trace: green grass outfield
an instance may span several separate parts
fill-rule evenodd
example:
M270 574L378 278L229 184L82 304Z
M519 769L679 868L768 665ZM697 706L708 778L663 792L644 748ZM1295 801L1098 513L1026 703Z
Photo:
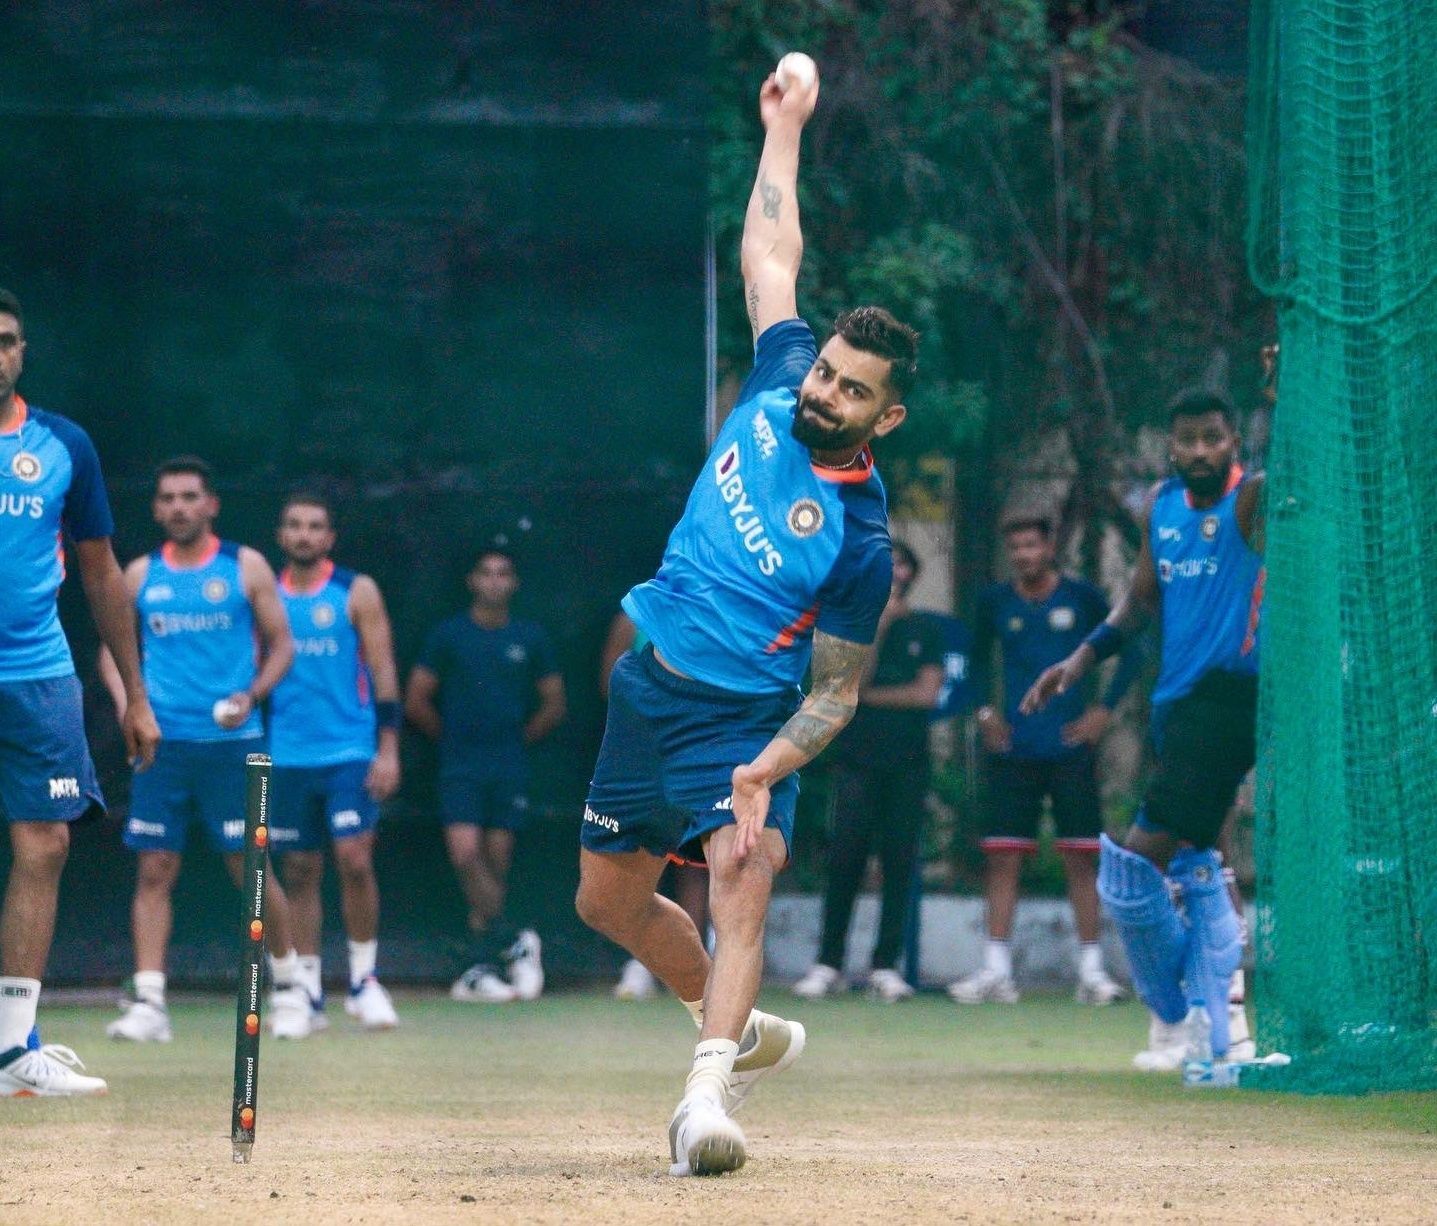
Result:
M1136 1074L1128 1061L1145 1034L1145 1014L1132 1004L1097 1011L1058 997L1031 997L1017 1006L958 1007L935 995L888 1007L860 996L806 1003L774 991L764 1005L805 1021L811 1038L802 1062L757 1090L742 1120L749 1137L749 1166L721 1180L669 1180L664 1132L695 1042L691 1023L673 999L624 1004L598 994L553 995L531 1004L481 1007L400 992L401 1029L363 1035L331 1000L331 1030L299 1044L263 1043L257 1144L251 1167L232 1166L228 1136L233 1050L233 1003L210 998L173 1003L174 1043L133 1047L103 1039L111 1010L67 1005L42 1012L46 1040L72 1045L112 1087L104 1100L0 1100L0 1221L184 1221L223 1211L240 1221L329 1220L702 1221L720 1204L738 1220L1015 1220L1430 1221L1437 1198L1437 1101L1418 1094L1343 1100L1182 1089L1175 1078Z

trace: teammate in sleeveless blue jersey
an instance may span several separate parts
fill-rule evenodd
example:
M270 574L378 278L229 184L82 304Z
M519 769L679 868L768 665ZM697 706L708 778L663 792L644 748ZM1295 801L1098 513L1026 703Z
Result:
M132 917L136 958L135 995L107 1030L111 1037L136 1041L167 1041L172 1036L165 1001L165 971L173 892L192 819L200 822L238 885L242 874L247 756L265 747L259 709L291 664L294 646L270 566L256 550L220 540L211 530L220 505L207 464L184 456L163 464L157 474L153 512L167 539L161 548L131 562L124 576L140 625L145 684L164 738L152 770L135 776L123 842L138 855L137 881ZM274 960L275 999L269 1014L277 1037L305 1037L310 1027L310 999L297 982L298 962L291 943L288 900L272 875L266 893L266 941ZM126 711L126 694L116 686L112 660L103 652L100 665L122 717Z
M1147 498L1142 545L1130 589L1101 626L1064 661L1045 671L1025 697L1024 710L1036 710L1075 685L1096 661L1115 651L1156 610L1162 618L1162 660L1153 713L1156 764L1142 810L1122 844L1103 836L1098 891L1125 944L1136 989L1162 1026L1178 1027L1199 1004L1210 1014L1213 1052L1222 1057L1229 1047L1228 986L1241 961L1241 925L1225 885L1215 844L1238 787L1254 763L1258 635L1262 592L1263 476L1245 474L1237 461L1240 442L1231 405L1212 393L1188 390L1170 404L1170 452L1177 475L1154 488ZM1186 916L1178 914L1163 871L1180 888Z
M1078 936L1077 1000L1105 1006L1124 994L1102 967L1095 861L1103 826L1095 749L1142 662L1135 643L1125 652L1100 702L1092 686L1078 686L1056 697L1043 710L1024 715L1019 704L1043 669L1065 658L1106 618L1110 605L1098 587L1058 570L1053 523L1040 516L1015 517L1002 526L1011 580L985 588L978 600L974 618L975 676L982 704L975 715L987 755L987 817L982 844L986 860L987 939L982 967L949 987L949 994L958 1003L1016 1002L1010 942L1019 889L1022 858L1035 852L1045 797L1051 804L1056 830L1055 847L1062 858ZM994 646L1002 648L1002 703L993 706L991 658Z
M521 584L515 558L501 547L482 548L467 578L471 606L432 629L407 682L405 708L411 722L439 744L439 800L447 853L467 902L467 923L473 938L472 963L453 983L450 995L457 1000L495 1004L538 997L543 985L541 939L532 928L519 929L507 919L505 904L516 837L528 814L528 746L545 738L565 718L567 703L563 678L546 632L538 624L511 616L511 603ZM507 979L498 973L501 961L507 966Z
M802 252L796 185L801 132L817 101L818 83L795 82L786 91L770 76L758 97L766 138L744 225L742 267L755 347L755 366L700 472L655 579L631 591L623 606L651 643L643 652L624 656L613 669L605 734L583 817L578 911L588 923L628 950L685 1003L702 1030L685 1093L669 1125L674 1173L719 1173L745 1162L744 1135L731 1117L759 1076L791 1065L805 1043L802 1027L753 1009L762 967L762 931L773 879L788 859L798 772L853 716L892 576L885 502L868 443L900 426L906 411L902 402L915 371L916 335L884 310L868 307L843 314L820 351L796 311L796 280ZM692 920L654 889L669 855L708 862L716 954L711 962ZM797 686L807 669L813 681L806 699Z
M288 563L279 578L279 590L295 645L295 660L271 696L269 738L274 767L271 842L281 861L294 916L294 941L300 957L301 979L310 996L315 1029L325 1027L320 952L324 847L332 841L348 941L350 989L344 1007L366 1030L390 1029L399 1023L391 998L377 978L379 892L372 859L380 803L394 794L400 782L398 681L390 625L382 594L372 578L336 567L330 556L336 541L332 506L313 492L290 495L281 510L278 541Z
M71 420L26 404L17 392L26 346L22 308L13 294L0 289L0 818L8 827L12 858L3 901L6 921L0 934L0 1097L93 1094L107 1089L103 1079L83 1075L68 1049L41 1044L34 1029L38 999L55 923L59 882L69 849L69 824L104 806L86 742L80 685L55 603L65 572L68 539L97 628L117 660L117 682L132 698L123 729L130 756L143 768L152 760L160 736L143 689L134 631L123 580L111 543L114 526L96 452L87 434Z

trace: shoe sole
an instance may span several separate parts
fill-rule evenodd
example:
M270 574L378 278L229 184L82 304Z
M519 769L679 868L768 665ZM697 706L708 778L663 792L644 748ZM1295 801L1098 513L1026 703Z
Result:
M108 1086L102 1088L90 1090L56 1091L44 1091L29 1089L23 1089L11 1091L0 1089L0 1098L21 1098L26 1099L48 1097L100 1097L108 1094Z
M1101 993L1079 988L1075 994L1075 999L1077 1003L1094 1007L1104 1007L1124 1000L1127 993L1120 991L1110 994L1106 992Z
M687 1156L690 1173L695 1176L715 1176L740 1169L746 1163L746 1148L742 1139L731 1135L716 1134L702 1139L689 1148Z

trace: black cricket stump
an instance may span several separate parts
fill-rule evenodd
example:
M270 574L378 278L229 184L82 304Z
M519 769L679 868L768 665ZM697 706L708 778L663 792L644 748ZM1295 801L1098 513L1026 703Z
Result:
M243 871L242 876L241 946L237 997L232 1122L233 1162L250 1163L255 1138L262 1009L264 942L264 899L266 887L271 761L268 754L249 754L246 759L246 798Z

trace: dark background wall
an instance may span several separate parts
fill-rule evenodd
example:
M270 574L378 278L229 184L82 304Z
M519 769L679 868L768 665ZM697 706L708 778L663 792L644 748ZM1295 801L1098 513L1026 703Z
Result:
M279 501L291 486L317 483L339 498L342 562L374 574L387 594L405 670L429 625L464 601L460 579L477 544L501 532L518 546L525 580L516 611L545 623L558 641L574 716L536 757L537 819L515 866L517 916L540 922L560 973L607 958L572 918L577 815L603 716L593 687L599 639L620 593L654 564L701 453L704 403L705 21L702 0L452 4L392 0L224 5L138 0L54 0L9 11L0 66L0 282L19 293L28 311L27 399L77 418L94 436L111 483L122 560L151 547L149 472L168 454L197 451L219 469L223 534L268 549ZM380 844L385 968L396 979L448 974L458 956L460 898L442 859L432 799L432 753L408 739L406 789L387 815ZM134 867L117 842L129 786L106 702L93 692L89 722L113 812L106 824L80 832L66 884L51 980L118 976L129 968L126 908ZM231 963L233 897L207 849L192 855L180 893L173 970L180 978L220 978ZM74 590L62 602L84 675L95 638Z

